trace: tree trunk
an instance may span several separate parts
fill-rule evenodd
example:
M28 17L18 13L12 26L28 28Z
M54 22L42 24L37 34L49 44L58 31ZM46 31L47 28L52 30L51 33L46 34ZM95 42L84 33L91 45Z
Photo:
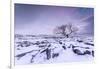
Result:
M69 35L66 35L67 38L69 38Z

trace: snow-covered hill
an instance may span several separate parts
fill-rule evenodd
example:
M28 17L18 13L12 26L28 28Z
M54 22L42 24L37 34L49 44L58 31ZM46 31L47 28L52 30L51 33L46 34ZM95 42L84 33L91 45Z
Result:
M37 64L52 63L70 62L78 62L89 61L93 61L94 53L94 45L93 36L80 36L68 38L61 37L49 36L43 36L27 35L28 36L24 35L18 35L18 33L15 37L15 64Z

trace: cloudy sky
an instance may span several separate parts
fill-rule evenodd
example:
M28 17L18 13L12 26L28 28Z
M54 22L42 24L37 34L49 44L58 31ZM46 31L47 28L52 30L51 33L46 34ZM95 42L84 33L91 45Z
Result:
M15 33L28 34L51 34L53 33L53 29L57 26L59 26L63 24L71 23L78 27L79 29L78 33L87 33L92 34L94 33L93 28L94 30L94 9L92 8L86 8L80 7L82 8L76 7L69 7L53 6L42 5L26 4L15 4Z

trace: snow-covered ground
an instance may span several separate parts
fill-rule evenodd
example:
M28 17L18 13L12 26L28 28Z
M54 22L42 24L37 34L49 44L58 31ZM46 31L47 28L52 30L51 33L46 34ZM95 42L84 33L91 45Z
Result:
M29 36L23 35L18 36L18 34L15 38L15 64L38 64L53 63L69 62L80 62L89 61L93 61L94 55L94 45L93 36L80 36L68 38L59 38L59 37L57 38L46 36L47 37L43 36L31 36L33 35ZM45 38L48 37L50 38Z

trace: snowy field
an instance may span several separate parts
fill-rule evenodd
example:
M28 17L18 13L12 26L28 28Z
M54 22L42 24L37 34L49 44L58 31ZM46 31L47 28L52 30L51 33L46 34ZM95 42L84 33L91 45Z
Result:
M63 37L47 36L46 35L42 36L42 35L37 36L33 35L17 35L19 34L15 35L15 62L16 65L25 64L43 64L48 63L46 64L53 63L74 62L80 62L89 61L93 61L94 55L94 45L93 36L80 36L67 38Z

